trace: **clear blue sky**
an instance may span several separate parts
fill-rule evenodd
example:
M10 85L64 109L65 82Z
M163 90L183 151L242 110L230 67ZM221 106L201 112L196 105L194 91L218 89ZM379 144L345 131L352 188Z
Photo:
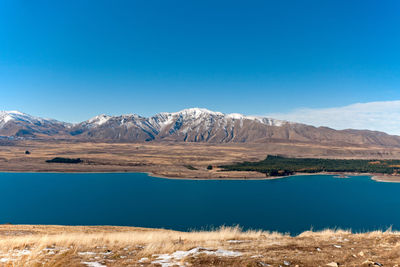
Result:
M74 122L84 120L100 113L111 114L135 113L147 116L162 111L175 111L189 107L203 107L227 113L261 114L286 112L303 107L322 108L347 105L352 103L400 99L400 1L354 1L346 0L306 1L214 1L161 0L107 1L96 0L72 1L35 1L1 0L0 5L0 110L19 110L30 114Z

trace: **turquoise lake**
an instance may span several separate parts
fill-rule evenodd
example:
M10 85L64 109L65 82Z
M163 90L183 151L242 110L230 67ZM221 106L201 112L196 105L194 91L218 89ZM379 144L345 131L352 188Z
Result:
M168 228L177 230L208 229L222 225L239 225L246 229L262 229L296 234L309 229L340 228L361 231L384 229L391 226L395 229L400 229L400 184L375 182L367 176L358 176L347 179L342 179L327 175L299 176L273 180L179 180L155 178L142 173L94 173L90 174L52 173L0 173L0 223L25 224L101 225L113 225Z

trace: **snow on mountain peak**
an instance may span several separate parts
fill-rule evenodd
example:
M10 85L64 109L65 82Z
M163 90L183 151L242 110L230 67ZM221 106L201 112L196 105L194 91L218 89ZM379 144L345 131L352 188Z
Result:
M12 116L25 115L30 116L28 115L16 110L12 110L14 111L0 111L0 116L1 116L0 118L4 116Z
M9 113L4 111L0 111L0 124L1 126L8 122L9 121L13 120L13 118Z
M113 117L108 115L102 114L100 115L98 115L88 120L87 122L91 124L101 125L105 123L110 119Z
M11 110L13 111L4 111L4 112L9 114L24 115L28 115L26 114L16 110Z
M32 121L35 118L31 116L21 112L17 111L13 110L15 111L0 111L0 125L2 126L8 122L14 120Z
M280 126L287 123L289 123L285 121L279 120L258 116L249 116L237 113L226 114L219 112L212 111L204 108L189 108L177 112L171 113L164 112L156 115L151 118L158 118L158 122L162 127L171 123L174 119L174 118L182 116L184 118L188 118L196 120L197 123L202 123L203 119L207 119L211 116L216 116L222 119L229 120L251 120L259 122L266 125L273 126Z
M14 122L18 124L25 123L32 125L42 125L43 123L54 124L62 124L67 127L70 125L67 123L59 122L55 120L51 119L46 119L29 115L29 114L24 113L19 111L14 110L12 111L0 111L0 127L2 127L8 123L10 122Z
M53 120L36 117L17 111L0 111L0 128L11 122L19 124L26 123L39 126L45 124L62 124L68 128L79 125L85 127L94 129L98 127L117 127L122 126L130 128L135 127L143 128L148 132L159 132L172 127L174 132L180 129L185 133L191 130L199 131L200 130L211 129L214 127L239 127L243 127L244 120L250 120L270 126L281 126L289 122L262 117L254 116L248 116L237 113L226 114L209 110L204 108L197 108L192 108L184 109L180 111L172 113L160 113L148 118L142 117L135 114L129 114L117 116L111 116L103 114L99 115L79 124L74 124L64 123ZM236 125L235 121L240 121L240 124Z
M247 116L242 114L236 113L232 113L230 114L226 114L226 117L235 120L241 120L245 119L250 120L257 121L264 124L271 126L280 126L288 122L285 121L272 119L264 117L256 116Z
M230 113L232 114L227 114L226 117L234 119L242 119L247 118L247 117L241 114L237 113Z
M0 124L3 125L8 122L14 120L12 121L17 121L31 123L31 124L38 123L45 123L43 122L50 123L61 123L65 125L69 125L68 123L60 122L56 120L52 119L48 119L34 116L15 110L11 111L0 111Z
M200 116L204 114L211 115L222 115L224 114L220 112L216 112L203 108L187 108L189 109L185 109L171 114L182 115L191 115L196 116L194 117Z

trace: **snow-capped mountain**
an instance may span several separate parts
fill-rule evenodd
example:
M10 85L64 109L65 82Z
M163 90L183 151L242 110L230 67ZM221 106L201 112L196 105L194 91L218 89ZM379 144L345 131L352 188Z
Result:
M196 108L192 108L173 113L160 113L148 118L135 115L112 116L100 115L74 126L74 134L83 136L83 137L142 141L161 140L200 142L245 142L253 133L246 130L267 126L274 126L278 127L290 123L282 121L265 118L250 116L246 116L239 114L225 114L204 109ZM264 138L264 134L261 131L257 138Z
M77 137L84 138L104 139L111 140L138 141L149 141L154 139L157 134L157 130L150 124L148 123L148 119L135 114L130 115L112 116L100 115L78 124L74 125L71 130L71 134Z
M171 139L181 141L200 142L244 142L247 140L257 138L263 138L261 131L259 136L252 136L255 128L259 127L262 128L266 126L281 126L289 123L287 122L270 119L251 116L246 116L239 114L225 114L218 112L214 112L206 109L192 108L173 113L161 113L149 118L149 122L156 126L159 132L158 138L163 139ZM158 121L158 124L153 123Z
M50 136L59 134L63 131L67 131L68 127L70 127L70 124L50 119L46 119L29 115L18 111L0 111L0 136L30 137L41 136Z
M35 117L16 111L0 112L0 136L8 136L26 138L59 138L79 140L91 140L133 142L155 141L227 143L233 142L237 143L244 142L260 143L287 142L323 143L340 144L367 145L393 146L400 147L400 137L378 132L362 130L336 130L325 127L316 127L303 124L290 122L255 116L247 116L239 114L226 114L199 108L192 108L172 113L163 112L150 117L144 117L134 114L117 116L99 115L81 123L73 124Z

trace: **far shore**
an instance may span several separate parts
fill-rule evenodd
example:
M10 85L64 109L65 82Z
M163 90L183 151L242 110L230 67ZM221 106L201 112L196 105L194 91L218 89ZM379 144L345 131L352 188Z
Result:
M182 143L102 143L82 142L78 143L63 141L42 142L31 140L24 140L1 146L0 157L0 172L7 172L24 173L28 172L55 173L147 173L153 177L173 179L212 180L266 180L279 179L302 175L333 175L341 177L360 175L371 176L373 180L381 182L400 182L400 176L366 173L298 173L288 176L280 176L266 177L265 174L253 171L223 171L217 167L247 161L254 162L262 160L269 154L291 155L293 157L311 157L357 159L376 159L376 155L382 155L382 159L400 158L400 149L371 147L344 147L328 145L324 146L319 145L295 143L263 144L216 144ZM77 158L83 159L84 163L75 164L53 163L47 163L45 161L56 157ZM28 150L30 154L24 154ZM207 168L211 165L212 169Z
M370 176L373 181L380 182L400 183L400 175L387 175L372 173L360 173L338 172L319 172L317 173L295 173L291 175L283 176L268 176L270 177L263 176L258 178L256 177L248 177L220 178L196 178L174 177L159 176L152 173L147 173L149 176L157 178L184 180L272 180L281 179L299 176L329 175L336 177L334 178L343 179L351 178L351 176Z

